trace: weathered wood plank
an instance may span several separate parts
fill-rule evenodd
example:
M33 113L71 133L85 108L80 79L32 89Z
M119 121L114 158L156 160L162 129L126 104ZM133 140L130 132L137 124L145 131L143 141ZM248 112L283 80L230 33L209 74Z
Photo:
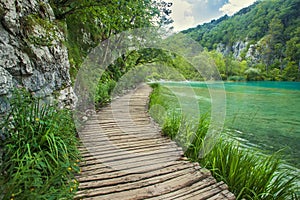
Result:
M99 164L101 164L111 168L115 166L118 170L129 170L135 168L144 167L148 165L151 165L157 162L162 163L179 160L183 160L181 158L179 159L174 159L174 158L167 155L159 157L156 157L151 160L144 160L141 162L133 162L127 161L127 163L120 166L117 165L120 163L104 163L96 159L93 161L85 162L81 164L81 167L85 168L89 167L89 171L90 170L96 169L96 165Z
M117 151L119 152L123 151L130 152L130 151L134 152L135 150L142 149L150 150L151 146L153 147L157 146L158 147L163 147L163 142L150 142L148 147L146 142L141 142L141 144L139 144L136 142L128 142L126 143L117 144L115 143L110 143L110 145L108 146L104 146L105 145L103 142L103 146L100 145L96 145L89 147L86 148L83 153L83 157L89 157L93 155L98 155L110 153L113 153ZM169 144L165 146L168 147L171 149L176 149L180 150L180 148L173 146L175 145Z
M171 173L163 175L157 177L153 177L145 180L139 180L132 183L128 183L123 185L122 184L105 187L99 187L101 188L96 187L93 189L89 189L81 193L79 190L77 197L91 196L92 197L98 195L104 195L100 198L107 199L141 199L162 194L167 192L172 191L185 186L187 184L198 181L199 177L195 175L197 174L194 169L189 168L184 170Z
M85 156L86 154L81 155L84 157L85 161L92 160L94 156L94 158L107 158L111 157L116 158L122 156L127 156L128 154L139 155L137 156L143 155L147 155L147 153L155 154L156 152L160 152L165 151L163 152L173 151L182 152L181 148L176 148L169 146L164 146L163 145L159 146L150 148L137 148L133 150L121 149L118 148L102 149L102 151L93 151L92 153L93 157L90 156L90 153Z
M101 175L96 175L85 177L78 179L79 182L80 180L80 188L86 188L97 187L95 188L114 185L134 182L147 179L154 177L157 177L168 174L172 174L175 172L190 170L193 166L185 164L187 165L172 165L159 170L152 171L148 171L143 173L130 173L126 174L121 172L122 173L114 173L109 175L111 176L106 176L105 178Z
M170 160L172 161L164 162L159 162L151 163L147 165L136 166L133 168L127 168L126 171L124 169L122 172L126 174L131 173L143 173L149 171L157 170L170 166L180 164L184 165L188 162L186 161L182 161L174 160L176 161ZM100 174L105 175L105 173L109 173L109 174L113 171L117 171L116 173L120 172L121 170L114 170L102 164L98 164L90 166L83 168L81 173L80 176L86 176L86 174L95 174L93 175Z
M135 142L125 145L117 145L118 149L114 146L102 146L102 148L99 148L99 146L88 147L88 149L84 148L80 148L81 154L83 156L89 156L97 154L106 154L108 150L110 153L120 150L134 151L133 152L145 149L146 150L148 150L154 148L154 149L159 148L180 148L172 144L166 144L162 142L149 143L145 142L138 143L138 142L133 143Z
M216 180L211 176L209 176L205 178L204 179L197 182L193 184L188 187L185 187L179 190L172 192L168 193L164 195L159 196L159 198L155 197L151 198L148 198L152 200L161 199L167 200L178 199L187 195L189 195L201 189L212 185L216 183Z
M81 176L77 178L78 181L83 182L95 180L100 180L111 179L115 177L120 177L130 175L137 175L144 174L144 175L151 172L155 172L156 174L156 171L165 170L169 168L172 168L173 171L176 170L184 168L193 168L191 167L197 168L197 166L196 166L191 163L184 163L180 162L176 161L178 162L169 162L162 165L162 164L151 167L144 167L142 171L137 171L139 172L133 171L129 172L123 171L118 171L113 173L109 173L102 171L104 170L99 169L99 171L95 171L97 170L88 173L82 174L81 175Z

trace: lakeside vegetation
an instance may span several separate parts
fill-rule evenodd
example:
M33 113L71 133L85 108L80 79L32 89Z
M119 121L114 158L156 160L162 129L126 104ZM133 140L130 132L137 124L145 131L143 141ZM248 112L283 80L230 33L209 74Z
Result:
M279 153L269 156L256 149L248 149L241 146L225 134L222 134L220 138L216 138L217 142L211 151L203 157L199 158L199 153L203 146L204 139L208 130L209 124L209 117L206 113L196 118L188 118L181 113L178 109L179 103L175 95L169 89L158 84L151 84L154 90L150 98L150 115L162 126L162 134L168 136L182 146L185 151L185 155L193 161L199 162L201 166L205 167L211 170L215 178L220 181L224 181L229 187L230 191L234 193L238 199L298 199L299 187L297 181L299 177L292 173L289 169L284 166ZM158 104L162 109L156 109Z

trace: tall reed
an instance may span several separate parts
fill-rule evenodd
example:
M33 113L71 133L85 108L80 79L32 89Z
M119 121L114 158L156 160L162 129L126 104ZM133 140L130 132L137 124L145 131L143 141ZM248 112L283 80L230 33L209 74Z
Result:
M199 161L203 166L211 170L216 179L220 181L224 181L229 187L232 192L237 195L237 199L260 199L267 200L278 199L276 200L285 199L297 199L296 193L299 189L297 185L297 175L293 175L291 171L283 165L283 162L278 153L271 155L264 154L258 150L240 147L237 142L224 139L221 139L214 147L208 155Z

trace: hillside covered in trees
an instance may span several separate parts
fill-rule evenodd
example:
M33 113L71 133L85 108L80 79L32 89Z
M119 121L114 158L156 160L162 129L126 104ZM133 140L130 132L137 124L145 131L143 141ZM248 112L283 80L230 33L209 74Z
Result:
M251 80L275 80L300 81L300 75L300 1L296 0L271 0L267 1L258 1L252 5L239 11L235 15L231 16L226 15L218 19L189 29L182 32L190 36L208 50L214 59L218 67L223 79L240 80L244 79Z

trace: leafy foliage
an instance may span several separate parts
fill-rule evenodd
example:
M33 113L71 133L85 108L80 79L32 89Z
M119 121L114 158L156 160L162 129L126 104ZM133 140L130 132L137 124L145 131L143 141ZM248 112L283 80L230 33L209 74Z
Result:
M10 103L11 107L10 111L1 123L2 140L0 140L0 146L3 151L2 163L0 166L0 190L4 199L14 198L21 199L49 199L72 198L78 185L77 181L74 178L74 173L79 171L78 163L79 155L77 148L77 139L75 135L75 127L70 112L66 110L60 110L55 106L42 102L42 100L32 97L29 93L22 90L23 91L15 91Z
M73 79L75 78L80 67L84 60L93 48L113 37L120 37L116 39L119 46L118 42L123 40L118 34L123 32L140 28L152 28L165 27L166 30L171 28L172 19L170 17L172 3L166 2L162 0L157 1L141 0L106 0L102 1L94 0L50 0L51 4L54 9L55 15L57 19L66 22L66 32L67 38L66 45L68 49L71 68L70 72ZM122 53L121 55L108 49L103 54L103 64L108 60L115 60L105 70L99 78L99 82L95 97L95 101L99 107L110 100L110 95L115 84L126 73L133 67L147 63L153 63L158 61L167 60L167 54L161 50L153 49L148 49L134 50ZM120 56L116 59L111 59L116 54Z
M119 1L115 0L106 0L102 1L92 0L82 0L78 1L72 0L51 0L51 4L55 12L56 18L62 20L66 20L67 28L67 44L72 67L72 75L75 76L81 64L91 49L112 36L127 30L139 28L168 25L173 22L169 15L171 12L170 8L172 4L164 1L151 1L145 0L141 1L133 0L128 1L123 0ZM126 57L121 58L125 61Z

